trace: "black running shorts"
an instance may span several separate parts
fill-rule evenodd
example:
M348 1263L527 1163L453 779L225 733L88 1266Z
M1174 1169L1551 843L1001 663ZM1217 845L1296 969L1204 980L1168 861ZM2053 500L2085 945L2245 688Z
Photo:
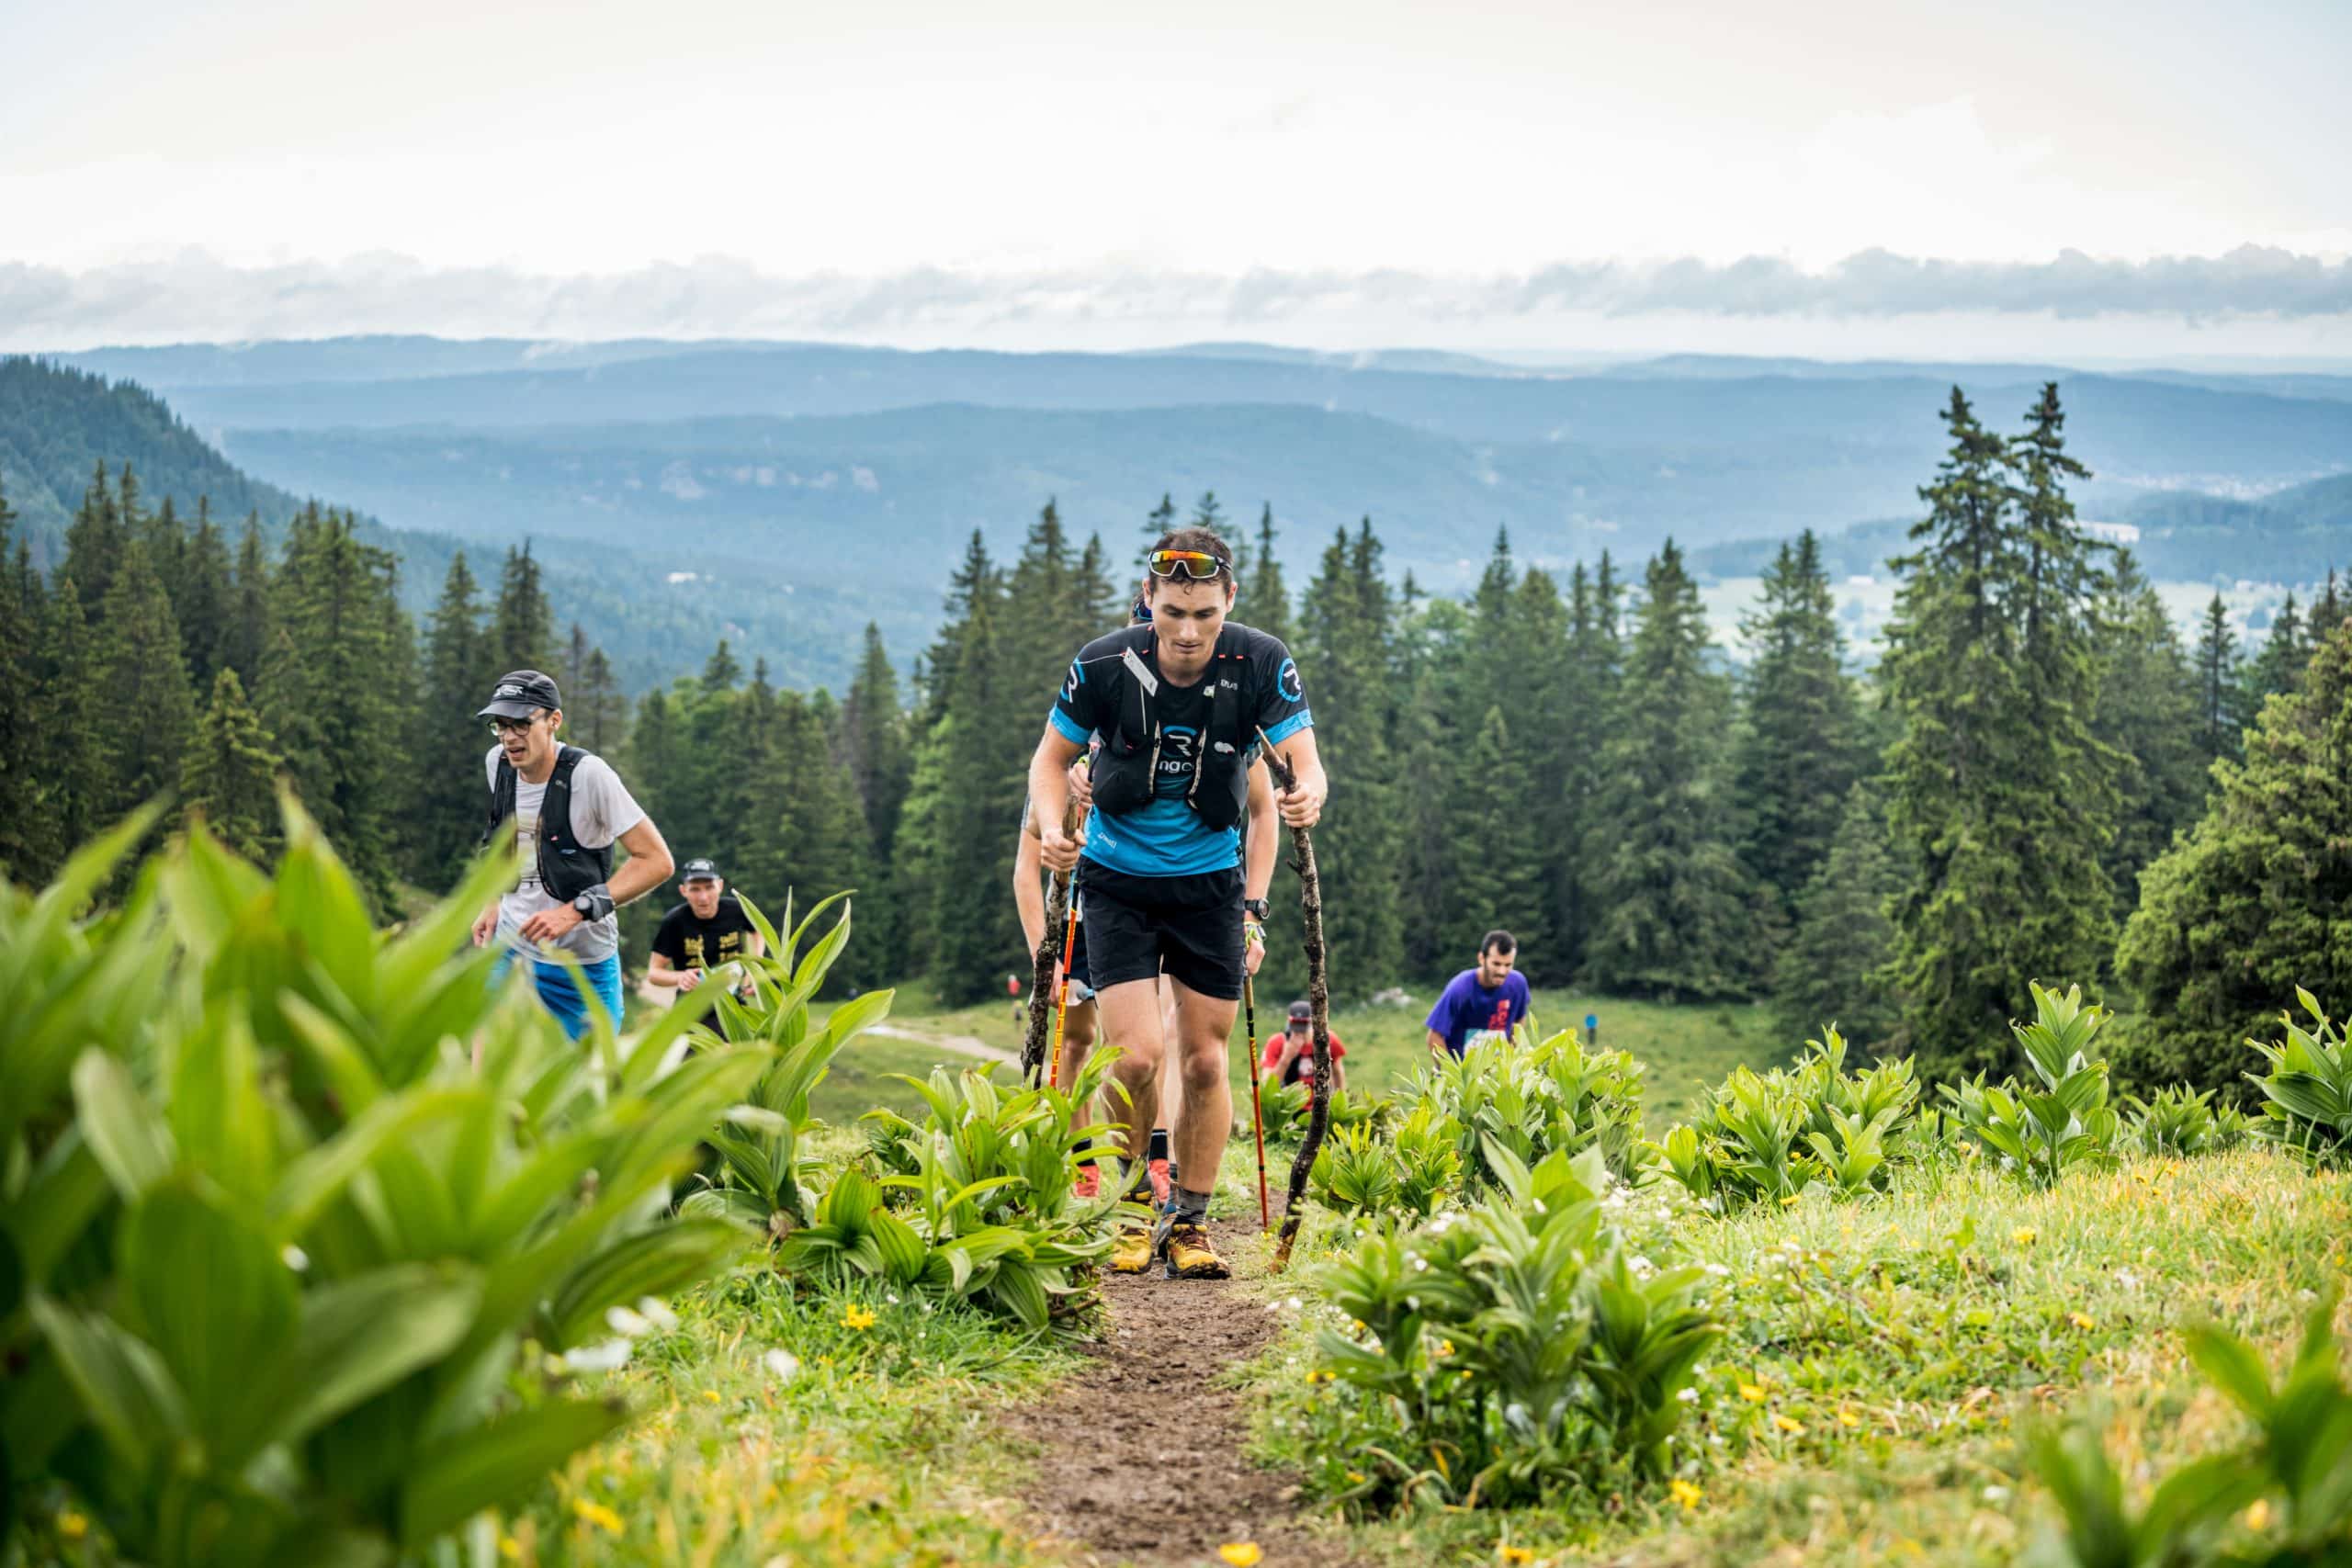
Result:
M1240 998L1245 969L1241 871L1237 867L1212 874L1170 877L1137 877L1089 862L1085 866L1083 919L1089 977L1097 992L1131 980L1154 980L1163 971L1181 984L1204 996L1229 1000Z

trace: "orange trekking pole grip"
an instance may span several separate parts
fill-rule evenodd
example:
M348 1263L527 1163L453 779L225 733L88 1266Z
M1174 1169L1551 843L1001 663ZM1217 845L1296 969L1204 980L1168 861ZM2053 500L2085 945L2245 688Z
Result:
M1247 1055L1250 1069L1252 1118L1261 1213L1261 1232L1271 1228L1270 1200L1266 1170L1262 1122L1259 1052L1254 1022L1254 977L1245 973L1244 985L1244 1004Z

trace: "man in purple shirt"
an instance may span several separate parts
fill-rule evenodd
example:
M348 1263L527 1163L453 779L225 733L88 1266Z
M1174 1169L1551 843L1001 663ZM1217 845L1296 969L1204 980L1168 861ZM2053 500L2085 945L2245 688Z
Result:
M1505 1038L1528 1016L1532 992L1524 976L1515 972L1516 940L1509 931L1489 931L1481 942L1477 965L1456 976L1439 997L1426 1021L1428 1045L1431 1051L1460 1057L1469 1045L1489 1036Z

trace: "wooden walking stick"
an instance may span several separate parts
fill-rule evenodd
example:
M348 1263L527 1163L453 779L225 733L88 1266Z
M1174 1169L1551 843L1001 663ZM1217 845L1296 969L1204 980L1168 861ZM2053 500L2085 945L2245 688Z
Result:
M1306 1134L1292 1165L1283 1224L1280 1230L1271 1271L1279 1273L1285 1268L1302 1222L1312 1168L1328 1132L1331 1066L1328 1013L1329 993L1319 884L1309 828L1293 828L1294 868L1300 879L1311 1022L1312 1059L1309 1065L1310 1112ZM1259 731L1264 758L1272 775L1285 793L1296 788L1295 773L1261 728Z
M1044 934L1035 956L1026 1033L1022 1056L1022 1071L1029 1083L1037 1086L1046 1066L1048 1041L1054 1031L1053 996L1057 973L1063 965L1070 914L1072 874L1057 872L1049 880ZM1083 808L1074 800L1065 808L1064 833L1074 838L1083 824Z
M1261 1231L1271 1228L1270 1205L1263 1138L1258 1042L1254 1025L1254 977L1244 972L1244 1008L1248 1054L1250 1071L1252 1119L1261 1214Z
M1046 1083L1057 1088L1070 989L1070 956L1078 917L1078 901L1071 897L1064 931L1059 969L1059 994L1053 1031L1051 1058Z

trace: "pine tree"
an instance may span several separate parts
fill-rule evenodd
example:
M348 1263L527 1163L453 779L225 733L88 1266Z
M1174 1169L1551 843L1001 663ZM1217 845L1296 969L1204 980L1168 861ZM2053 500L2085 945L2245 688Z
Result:
M1797 897L1791 935L1778 952L1773 978L1773 1007L1784 1035L1793 1039L1816 1038L1821 1028L1834 1022L1850 1043L1875 1052L1895 1040L1902 1025L1901 998L1885 990L1878 976L1893 953L1893 930L1884 909L1903 883L1901 869L1890 853L1883 804L1866 780L1849 790L1826 853Z
M2198 743L2196 678L2160 598L2127 550L2118 555L2109 592L2099 611L2100 668L2094 734L2120 761L2115 778L2119 798L2114 835L2104 862L2117 897L2117 919L2127 918L2138 902L2140 871L2170 845L2177 831L2193 823L2205 794L2207 761Z
M1623 722L1607 749L1598 821L1608 853L1596 884L1599 917L1589 956L1592 977L1607 990L1666 998L1739 996L1754 988L1759 959L1749 940L1753 900L1730 841L1719 739L1732 711L1727 680L1708 669L1709 631L1696 590L1670 538L1649 565L1623 676Z
M175 616L182 633L184 658L189 671L192 691L209 693L215 672L221 667L230 637L233 592L229 554L224 536L211 516L208 502L199 501L198 524L181 551L177 583L172 584Z
M130 532L103 461L96 465L91 482L67 530L61 575L72 579L81 597L81 609L85 621L95 620L120 560Z
M258 692L266 652L274 640L272 616L272 573L256 514L247 518L240 542L232 602L218 656L219 664L236 670L248 693Z
M2295 1011L2295 987L2305 987L2337 1016L2352 997L2352 948L2343 940L2344 911L2352 906L2352 628L2340 624L2316 646L2299 688L2270 703L2246 738L2244 760L2219 762L2208 815L2143 874L2142 904L2124 930L2115 966L2140 1003L2124 1020L2116 1056L2119 1071L2143 1086L2178 1080L2242 1098L2247 1037L2276 1038L2280 1010Z
M2249 723L2257 718L2267 698L2292 691L2312 652L2297 611L2294 596L2290 589L2256 655L2243 664L2237 706L2244 720Z
M1160 502L1148 513L1142 525L1144 541L1138 550L1137 562L1157 544L1158 540L1175 526L1178 512L1172 499L1172 492L1164 492Z
M527 540L519 549L509 547L490 627L490 661L499 673L524 669L550 672L558 662L553 612L544 588L542 572Z
M484 757L492 742L484 721L476 716L502 669L492 665L477 582L462 550L453 556L441 595L428 621L423 660L423 694L415 711L409 755L414 790L412 879L435 890L450 885L474 853L487 808Z
M42 777L50 826L58 859L107 826L106 805L113 791L99 724L101 702L96 642L85 620L79 584L62 570L50 594L48 624L43 640L41 717Z
M1512 931L1531 960L1547 953L1548 936L1536 826L1529 811L1530 788L1526 770L1498 705L1486 710L1445 809L1447 840L1456 855L1441 909L1444 953L1473 954L1485 932L1499 927Z
M1615 583L1611 558L1602 554L1597 578L1579 561L1571 571L1567 605L1567 651L1562 683L1562 717L1559 744L1561 829L1553 927L1561 971L1573 975L1584 972L1591 935L1600 915L1593 890L1609 851L1600 822L1600 796L1606 774L1604 758L1616 730L1622 652L1617 631Z
M2112 832L2111 761L2089 732L2087 694L2092 675L2086 594L2097 587L2080 536L2064 525L2064 501L2013 487L2010 446L1981 424L1956 387L1945 416L1953 444L1934 484L1921 488L1931 513L1910 530L1918 549L1894 563L1905 576L1880 670L1884 690L1906 726L1887 757L1890 821L1912 875L1891 910L1897 939L1886 982L1907 997L1907 1042L1931 1070L1966 1071L2007 1062L2013 1049L2006 1024L2030 981L2098 983L2111 932L2110 886L2098 860ZM2054 483L2061 468L2049 446L2055 433L2037 425L2028 480Z
M742 680L742 668L731 650L728 637L721 637L699 677L705 691L715 693L731 692Z
M620 755L627 742L629 702L602 646L591 647L579 671L563 690L566 705L566 725L574 744L606 759Z
M1865 768L1853 685L1844 670L1844 647L1836 618L1836 605L1815 534L1806 529L1792 545L1783 545L1764 576L1760 606L1741 626L1753 655L1746 682L1745 718L1734 761L1734 800L1741 815L1740 859L1749 874L1783 919L1794 918L1796 901L1824 860L1846 810L1848 795Z
M2209 604L2196 657L2196 668L2199 684L2199 726L2201 749L2208 761L2239 756L2241 722L2237 696L2241 680L2236 639L2221 595L2217 591Z
M223 667L215 677L208 707L198 725L181 767L179 789L184 814L201 818L209 830L229 848L252 861L265 861L275 853L278 841L275 781L281 763L257 714L248 703L234 670Z
M42 775L43 717L37 644L41 629L39 615L39 580L32 573L22 542L13 539L14 513L0 490L0 563L17 562L9 572L0 575L0 876L25 886L39 886L54 865L63 846L58 842Z
M1224 512L1214 491L1210 490L1204 492L1195 503L1193 513L1188 521L1191 525L1206 528L1222 534L1224 527Z
M1276 531L1270 502L1263 506L1247 579L1242 584L1235 610L1247 624L1289 644L1292 631L1288 590L1275 547Z
M114 573L94 633L96 689L101 695L96 728L105 780L97 797L101 824L175 788L194 721L193 702L182 658L182 641L166 591L150 565L143 540L130 536Z

